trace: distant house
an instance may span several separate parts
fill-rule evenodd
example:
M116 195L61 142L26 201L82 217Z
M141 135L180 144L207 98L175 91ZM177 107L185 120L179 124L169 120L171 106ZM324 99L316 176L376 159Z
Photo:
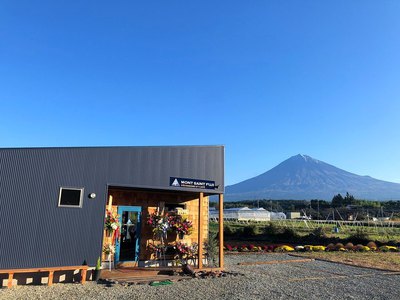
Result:
M301 217L301 213L299 212L288 212L286 213L287 219L300 219Z

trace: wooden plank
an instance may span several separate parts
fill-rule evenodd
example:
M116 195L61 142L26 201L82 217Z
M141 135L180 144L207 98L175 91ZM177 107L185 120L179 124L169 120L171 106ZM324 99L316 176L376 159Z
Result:
M77 266L71 266L55 267L37 268L17 269L0 269L0 273L4 273L2 274L9 273L20 273L41 272L56 271L75 270L79 270L88 269L88 266L86 265L81 265Z
M12 287L13 277L14 274L13 273L9 273L8 276L8 282L7 287L10 288Z
M109 195L108 210L111 211L112 211L112 207L113 197L112 195Z
M198 213L199 211L198 220L198 268L201 269L202 269L203 265L203 200L204 194L205 193L201 192L199 194L199 206Z
M220 194L219 197L219 267L222 268L224 267L224 249L223 251L224 243L224 239L223 220L223 194Z

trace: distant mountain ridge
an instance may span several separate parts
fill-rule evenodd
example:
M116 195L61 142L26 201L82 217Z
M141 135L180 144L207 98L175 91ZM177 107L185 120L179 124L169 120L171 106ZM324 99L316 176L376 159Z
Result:
M343 195L348 192L358 199L379 200L400 200L400 184L375 179L369 176L362 176L351 173L306 155L300 154L289 158L270 170L262 174L233 185L226 186L225 191L225 198L227 201L261 199L282 199L305 200L316 199L331 200L333 196L339 193Z

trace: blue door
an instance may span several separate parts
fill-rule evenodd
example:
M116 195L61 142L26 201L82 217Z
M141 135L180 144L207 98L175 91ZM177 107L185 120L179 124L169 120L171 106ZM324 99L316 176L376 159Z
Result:
M115 262L132 261L138 261L139 259L140 234L141 222L141 207L137 206L118 206L118 214L120 218L121 229L120 227L121 236L116 242Z

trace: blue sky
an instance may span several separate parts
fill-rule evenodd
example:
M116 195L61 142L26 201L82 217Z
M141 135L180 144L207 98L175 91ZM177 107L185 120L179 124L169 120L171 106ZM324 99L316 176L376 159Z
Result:
M226 184L233 184L266 171L291 156L302 153L355 173L400 183L400 116L400 1L174 1L25 1L3 0L0 4L0 147L137 145L226 145Z

